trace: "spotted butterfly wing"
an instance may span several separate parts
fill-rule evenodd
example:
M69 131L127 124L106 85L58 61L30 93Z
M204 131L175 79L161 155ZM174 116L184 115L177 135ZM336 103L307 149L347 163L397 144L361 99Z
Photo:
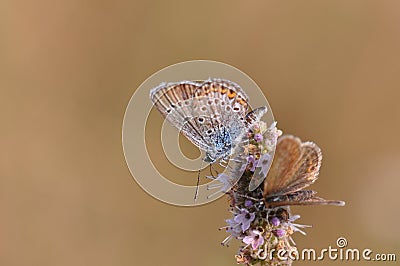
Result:
M229 155L234 142L246 128L246 114L249 108L247 95L244 92L238 85L230 81L221 79L211 79L204 81L186 81L170 83L164 83L153 89L150 93L150 98L154 105L166 119L168 121L185 135L192 143L201 149L207 151L207 161L211 162Z
M344 206L344 201L328 200L315 196L316 192L311 190L301 190L313 183L317 180L322 160L322 154L320 148L315 144L311 142L306 142L302 143L300 139L296 137L288 135L284 135L279 138L277 144L274 158L269 172L264 182L263 196L266 203L273 207L289 205L333 205Z

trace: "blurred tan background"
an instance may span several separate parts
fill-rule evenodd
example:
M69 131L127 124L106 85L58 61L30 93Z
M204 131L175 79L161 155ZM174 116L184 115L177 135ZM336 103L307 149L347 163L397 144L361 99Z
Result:
M313 225L307 236L295 235L299 248L312 247L321 249L335 244L337 237L346 236L350 247L399 254L400 240L399 179L400 167L400 89L400 2L367 0L337 1L305 1L232 0L228 1L31 1L0 1L0 114L1 118L0 201L0 265L10 266L23 265L235 265L236 246L224 248L219 244L226 234L217 230L229 216L225 199L198 208L181 208L164 204L147 195L133 180L124 161L121 142L121 127L125 108L135 89L151 74L170 64L193 59L210 59L228 63L247 73L264 91L272 107L279 126L284 132L298 135L304 140L313 140L323 149L324 160L319 181L313 186L323 197L346 200L346 207L298 207L293 211L302 215L300 222ZM310 265L335 265L341 262L324 261ZM348 262L347 265L361 265L365 263Z

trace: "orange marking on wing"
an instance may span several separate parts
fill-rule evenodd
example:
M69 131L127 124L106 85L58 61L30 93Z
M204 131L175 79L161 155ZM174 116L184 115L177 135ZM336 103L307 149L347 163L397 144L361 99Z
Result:
M229 90L228 97L229 98L231 99L235 97L236 96L236 92L232 90Z
M246 105L246 101L240 98L238 98L237 101L239 103L242 105Z

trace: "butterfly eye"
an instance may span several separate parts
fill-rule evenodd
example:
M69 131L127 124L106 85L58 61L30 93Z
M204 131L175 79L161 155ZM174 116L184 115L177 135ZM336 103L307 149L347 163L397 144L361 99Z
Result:
M239 107L235 107L232 109L236 112L238 112L240 110Z
M204 123L204 118L200 117L199 119L198 117L198 122L200 123Z
M207 132L208 136L209 135L213 132L212 131L210 128Z

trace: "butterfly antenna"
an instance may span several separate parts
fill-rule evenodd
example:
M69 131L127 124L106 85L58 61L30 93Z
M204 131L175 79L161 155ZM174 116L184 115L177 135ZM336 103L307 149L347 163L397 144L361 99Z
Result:
M198 171L197 180L196 189L194 197L194 201L196 202L198 195L199 189L200 177L200 173L203 166L203 161L202 161L200 169Z
M216 179L218 177L219 173L210 162L209 166L210 168L210 172L213 178ZM216 174L216 175L215 177L212 171L213 169Z

